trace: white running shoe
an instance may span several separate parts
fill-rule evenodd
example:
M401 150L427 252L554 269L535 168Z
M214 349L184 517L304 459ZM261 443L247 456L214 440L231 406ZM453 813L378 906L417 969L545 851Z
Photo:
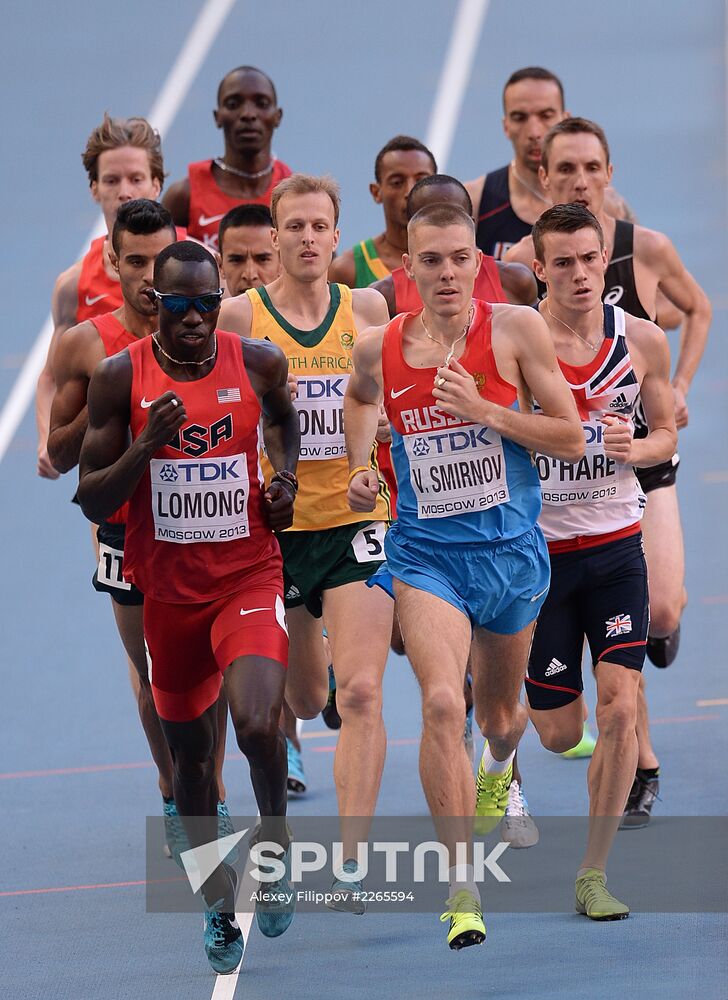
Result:
M529 812L527 802L518 781L513 779L510 785L508 801L504 817L501 823L501 837L516 849L533 847L539 840L539 831Z

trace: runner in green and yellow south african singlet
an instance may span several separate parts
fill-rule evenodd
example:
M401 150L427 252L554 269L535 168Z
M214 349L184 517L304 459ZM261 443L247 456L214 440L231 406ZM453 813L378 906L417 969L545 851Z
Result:
M310 331L298 331L275 309L264 287L246 292L253 309L251 336L257 339L267 339L282 349L289 361L289 370L298 378L298 396L295 402L301 420L301 445L298 469L300 489L296 499L292 531L319 530L362 521L361 514L350 511L347 503L348 471L343 425L343 400L352 366L351 353L356 335L352 306L351 290L344 285L331 284L331 305L320 326ZM386 520L390 516L383 495L369 520ZM267 482L271 472L264 458L263 469Z
M367 287L374 282L388 276L391 272L378 255L373 239L368 239L355 245L352 249L355 267L355 283L354 287L359 288Z

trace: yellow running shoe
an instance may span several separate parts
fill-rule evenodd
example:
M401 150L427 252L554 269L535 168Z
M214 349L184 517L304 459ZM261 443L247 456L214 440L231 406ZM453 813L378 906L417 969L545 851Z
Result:
M449 920L449 929L447 940L450 949L455 950L484 942L486 935L486 930L482 917L481 904L469 890L461 890L446 901L448 910L439 917L442 922Z
M570 759L581 759L590 758L593 754L596 744L596 739L591 732L586 724L584 724L582 738L574 747L560 754L563 758Z
M575 885L576 897L575 907L577 912L586 915L592 920L603 921L624 919L628 917L630 912L629 907L615 898L606 888L606 874L600 870L591 868L586 870L581 876L577 877Z
M511 763L503 774L492 775L485 772L481 758L478 771L476 787L476 803L474 829L476 834L483 835L493 831L504 815L508 804L509 792L513 771Z

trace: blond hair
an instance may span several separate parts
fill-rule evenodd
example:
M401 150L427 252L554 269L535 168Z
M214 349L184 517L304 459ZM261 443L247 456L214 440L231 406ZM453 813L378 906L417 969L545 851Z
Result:
M98 180L98 161L101 153L127 146L143 149L147 152L151 176L162 186L165 178L161 142L159 134L146 119L140 117L114 118L105 113L102 123L93 130L87 141L82 157L83 165L87 172L90 184Z
M334 211L334 225L338 225L340 206L340 189L336 180L329 175L317 176L296 173L281 181L273 190L270 207L274 228L278 228L277 215L277 208L281 198L287 195L302 195L314 193L322 193L328 195L333 205Z

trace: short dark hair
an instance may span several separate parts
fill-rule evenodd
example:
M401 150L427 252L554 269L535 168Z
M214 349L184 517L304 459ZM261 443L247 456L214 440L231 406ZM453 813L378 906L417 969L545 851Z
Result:
M555 84L559 91L561 100L562 108L565 106L564 91L563 85L560 79L552 72L542 67L533 66L520 69L511 74L504 86L502 98L505 109L505 95L506 91L509 87L522 81L531 79L535 80L551 82Z
M543 238L548 233L574 233L585 228L592 228L598 236L600 248L604 249L605 244L603 230L597 218L583 205L573 203L557 205L545 211L536 222L532 231L535 255L541 264L545 263Z
M406 209L408 220L416 213L411 209L418 193L425 189L441 187L455 187L461 191L463 198L463 208L472 217L472 201L468 192L463 183L453 176L435 173L418 181L411 190L408 196ZM443 200L442 204L451 204Z
M118 256L120 250L122 233L126 231L136 235L150 235L166 228L170 230L176 241L176 230L173 219L168 210L159 203L148 199L135 199L124 203L119 208L113 228L111 240L114 251Z
M219 248L222 253L224 233L230 228L251 227L262 227L273 228L273 222L270 210L266 205L256 204L244 204L233 207L222 219L219 226Z
M98 159L103 152L128 146L145 150L148 156L151 177L159 182L161 189L165 178L160 135L146 119L140 117L114 118L105 113L102 123L94 129L88 138L82 157L83 166L86 170L90 184L98 181Z
M590 134L595 136L599 141L605 154L608 166L610 162L610 152L608 142L604 130L596 123L587 119L579 117L569 117L552 127L544 138L542 145L541 164L544 170L548 170L548 157L552 143L557 136L562 135Z
M418 151L427 155L431 162L433 169L433 173L437 173L437 164L433 153L421 142L415 138L403 135L397 135L386 143L378 153L375 160L374 172L377 183L381 182L381 171L383 158L387 153L395 151Z
M173 243L162 250L156 258L153 276L154 284L157 288L164 266L168 260L173 260L185 262L193 262L208 263L214 270L219 279L219 271L217 262L212 253L200 243L192 240L185 240Z
M220 99L223 85L230 76L237 73L248 72L253 72L258 74L267 80L270 85L273 95L275 105L277 106L278 101L276 88L272 80L267 73L256 67L248 65L244 65L235 68L226 73L218 85L217 96L217 106L220 107Z
M475 226L472 218L468 213L458 206L446 203L439 203L423 207L413 215L408 224L408 238L410 238L415 228L421 225L429 225L438 228L445 228L455 225L465 225L475 236Z

